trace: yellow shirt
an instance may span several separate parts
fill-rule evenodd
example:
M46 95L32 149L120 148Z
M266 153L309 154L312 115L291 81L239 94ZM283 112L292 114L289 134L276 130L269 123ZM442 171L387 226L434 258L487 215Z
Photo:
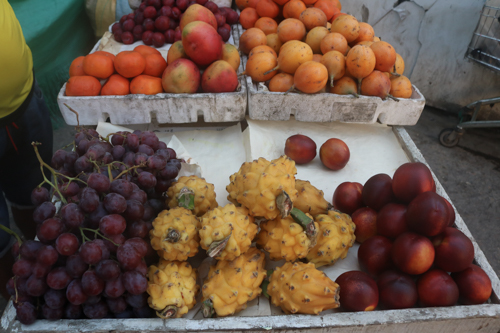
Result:
M33 61L31 51L25 41L20 24L10 4L5 0L0 0L0 119L12 113L22 104L29 94L33 83L33 74L32 76Z

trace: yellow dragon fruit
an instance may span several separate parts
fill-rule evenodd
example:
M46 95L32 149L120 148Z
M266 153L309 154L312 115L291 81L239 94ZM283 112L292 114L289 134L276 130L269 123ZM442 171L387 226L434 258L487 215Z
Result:
M170 186L167 192L167 203L170 208L174 208L179 206L179 196L184 188L191 190L194 194L194 206L193 213L199 217L206 213L209 210L218 206L216 199L216 196L213 184L207 183L204 179L194 175L189 176L183 176Z
M332 207L324 198L324 192L318 189L312 185L309 181L305 181L297 179L296 178L295 187L298 192L298 198L293 202L293 206L299 209L305 213L309 213L310 215L315 216L319 214L327 214L328 209Z
M215 312L219 317L232 315L246 308L248 302L259 296L262 292L261 285L267 273L264 268L265 254L261 251L255 248L251 248L245 253L231 261L218 261L216 266L212 266L202 288L203 302L203 313L205 317L212 317Z
M179 318L188 312L196 303L196 295L199 290L199 285L196 284L196 269L192 268L188 262L168 261L161 259L157 266L151 265L148 269L148 282L147 293L149 294L148 303L150 307L156 311L158 317L165 319L172 318Z
M317 314L325 310L339 307L339 285L327 277L325 273L315 268L314 264L297 262L293 263L287 262L281 267L276 268L269 278L269 283L267 286L267 294L270 296L272 304L281 308L284 312L288 314L292 313Z
M258 227L255 223L254 218L248 214L248 210L243 207L237 207L233 204L227 204L226 206L214 208L201 217L201 226L199 231L201 247L206 250L208 255L219 260L232 260L244 253L250 248L252 241L257 233Z
M230 176L230 183L226 188L229 194L227 199L235 204L240 204L248 209L251 215L257 217L263 217L266 219L274 219L280 214L285 218L288 214L287 210L283 208L284 204L276 201L280 195L286 194L292 203L297 197L297 191L295 188L295 179L296 169L294 161L284 155L277 159L270 161L263 158L249 162L243 163L238 172Z

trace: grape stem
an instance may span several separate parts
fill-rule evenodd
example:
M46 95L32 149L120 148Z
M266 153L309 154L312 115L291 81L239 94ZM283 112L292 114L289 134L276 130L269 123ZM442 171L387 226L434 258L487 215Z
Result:
M0 229L8 233L9 234L13 235L15 237L19 244L20 246L22 243L22 241L18 234L16 233L10 229L6 227L5 226L0 224Z
M37 146L42 144L38 142L32 142L32 145L35 151L36 156L40 163L40 166L41 172L46 183L53 187L55 191L59 194L61 200L64 204L68 204L66 200L60 191L58 187L53 184L45 175L43 168L45 166L52 174L54 179L57 179L55 170L45 163L39 154Z
M19 302L18 301L18 296L17 281L17 276L14 276L14 282L15 298L15 303Z
M118 179L125 174L132 170L142 167L146 166L146 164L144 162L138 165L134 166L133 166L121 172L118 176L114 178L110 177L111 182L116 179Z
M121 245L114 242L114 241L106 237L102 234L97 229L93 229L80 227L80 231L81 231L83 237L83 231L88 231L92 232L96 235L99 236L104 239L110 241L113 245L118 246L120 246ZM89 240L88 238L84 236L88 240Z
M90 241L90 240L84 233L84 232L83 228L80 228L80 230L83 242L85 243L86 241Z

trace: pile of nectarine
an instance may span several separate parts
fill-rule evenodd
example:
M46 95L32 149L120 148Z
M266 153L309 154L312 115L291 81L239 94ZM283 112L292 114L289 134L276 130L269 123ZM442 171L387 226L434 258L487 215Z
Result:
M404 62L401 56L397 54L393 46L375 36L374 29L368 23L360 22L353 16L341 12L342 6L338 0L239 0L235 2L241 11L240 22L246 30L242 35L240 41L240 50L250 56L244 73L249 76L256 82L268 82L268 89L273 92L286 92L296 89L304 93L330 92L336 94L343 94L377 96L384 99L388 97L410 98L412 94L412 86L410 80L404 76ZM266 45L275 52L263 54L250 54L253 47Z
M322 144L319 151L320 159L324 166L332 170L339 170L344 168L350 159L350 151L346 143L340 139L336 138L330 138ZM313 160L316 155L316 144L310 137L299 134L295 134L286 139L284 152L288 157L295 161L296 164L306 164Z
M436 193L436 186L430 170L424 163L404 163L397 169L392 177L386 174L377 174L368 179L364 185L353 182L345 182L339 185L333 194L333 206L342 212L350 214L356 226L356 239L360 244L358 252L358 261L362 271L354 271L346 272L337 279L341 290L356 290L364 295L364 298L346 292L344 300L341 293L341 305L347 310L372 310L379 304L381 308L394 309L407 308L419 305L424 307L441 306L451 306L457 304L480 304L487 301L492 291L490 277L478 266L473 264L474 256L474 246L468 236L455 227L455 212L450 203L443 197Z

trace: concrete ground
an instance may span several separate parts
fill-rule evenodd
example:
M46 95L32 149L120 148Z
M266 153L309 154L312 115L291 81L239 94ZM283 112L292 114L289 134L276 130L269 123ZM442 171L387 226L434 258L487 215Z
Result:
M497 242L500 237L500 129L475 129L467 130L456 147L452 148L446 148L439 144L438 136L442 129L455 127L459 121L456 116L426 106L416 125L405 128L421 152L449 196L496 273L500 276L500 247ZM64 126L54 131L54 151L69 143L73 139L74 130L72 126ZM0 298L0 312L5 307L6 301Z

